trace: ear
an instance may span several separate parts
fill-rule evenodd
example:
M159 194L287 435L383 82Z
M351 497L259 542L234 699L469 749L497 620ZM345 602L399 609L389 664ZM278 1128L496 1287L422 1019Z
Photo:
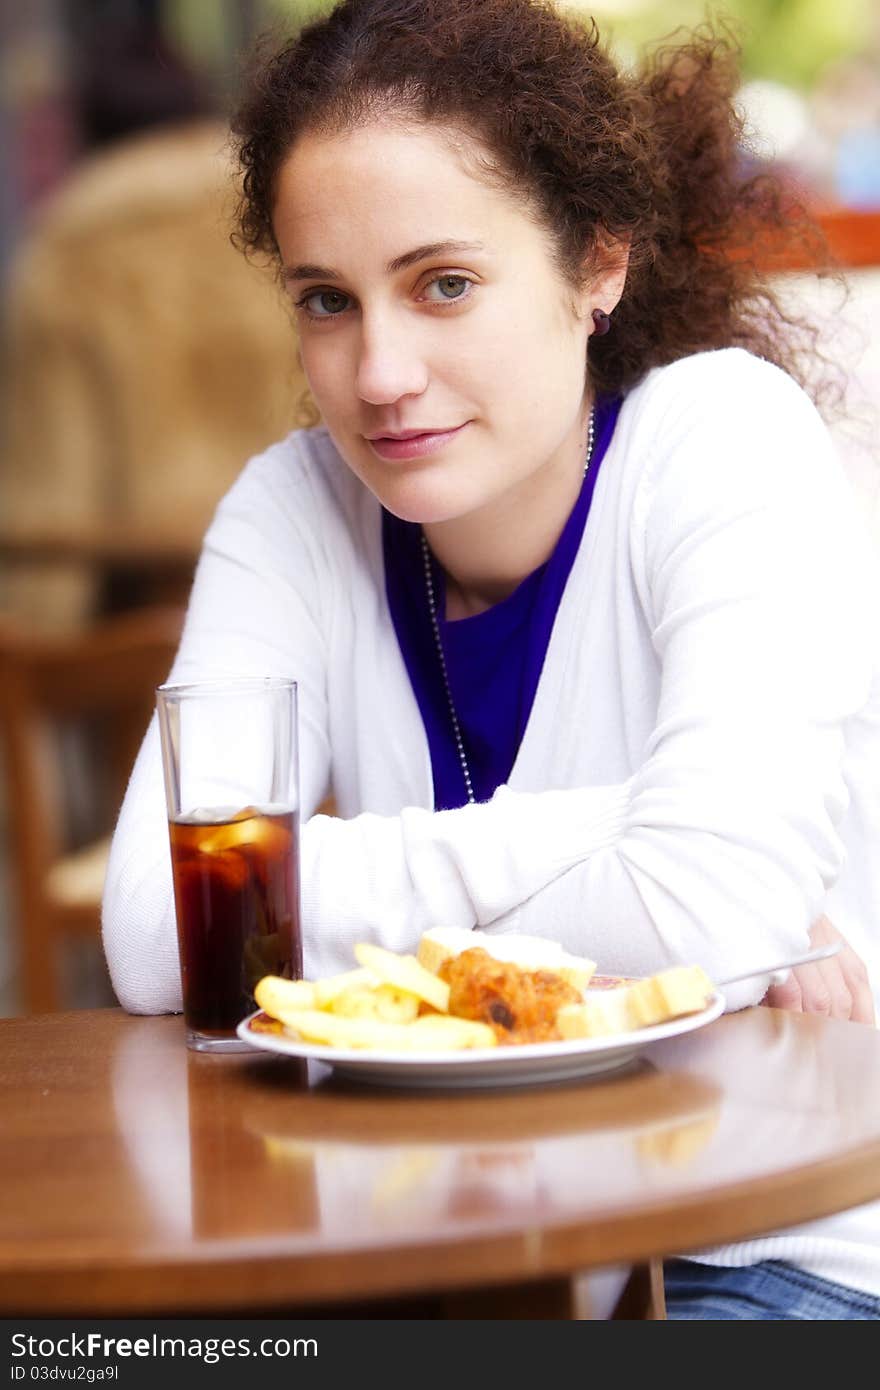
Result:
M585 316L589 319L594 309L599 309L610 316L622 297L628 269L630 238L613 238L603 232L599 232L589 255L584 264L585 284L581 296L581 302Z

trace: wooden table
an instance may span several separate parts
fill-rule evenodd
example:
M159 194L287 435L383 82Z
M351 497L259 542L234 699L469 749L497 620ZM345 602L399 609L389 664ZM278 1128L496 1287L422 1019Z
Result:
M625 1264L796 1223L880 1196L880 1033L869 1028L756 1008L655 1047L634 1070L591 1081L501 1092L403 1093L343 1085L298 1063L264 1054L218 1057L186 1053L180 1017L132 1018L117 1009L0 1020L0 1315L276 1314L350 1315L358 1300L398 1300L372 1309L377 1316L573 1316L572 1277L577 1271Z

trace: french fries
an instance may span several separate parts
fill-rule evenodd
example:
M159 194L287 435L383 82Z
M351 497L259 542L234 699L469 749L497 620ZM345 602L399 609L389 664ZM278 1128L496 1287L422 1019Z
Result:
M412 994L430 1004L440 1013L448 1013L450 986L417 962L416 956L408 955L400 956L375 945L364 943L354 946L355 955L360 964L370 970L385 983Z
M402 1024L411 1023L418 1017L419 1001L415 995L387 984L381 983L377 985L362 985L351 987L337 995L333 1001L332 1012L342 1017L376 1019L389 1023Z
M375 1017L347 1017L317 1009L288 1012L282 1020L285 1028L294 1032L305 1041L340 1048L365 1049L399 1052L444 1051L496 1045L494 1034L488 1026L446 1015L424 1015L408 1023L387 1022Z
M415 1052L436 1052L497 1046L496 1036L490 1026L448 1014L449 986L418 963L414 956L400 956L365 942L354 949L360 968L318 981L290 981L274 976L264 976L255 989L255 1000L261 1010L281 1023L284 1029L309 1042L344 1048Z
M286 1012L317 1008L316 987L314 983L303 980L289 980L276 976L266 975L257 984L254 991L255 1000L261 1010L272 1017L281 1019Z
M335 1000L349 991L364 987L368 988L378 983L377 976L362 967L314 982L314 1007L322 1009L332 1008Z
M359 967L324 979L292 981L269 975L262 978L254 989L258 1007L293 1035L306 1041L334 1047L402 1052L439 1052L498 1046L497 1033L488 1023L449 1014L450 986L412 955L399 955L369 943L359 943L354 951ZM564 1040L613 1036L704 1009L713 991L712 982L699 966L673 968L632 984L585 997L583 1002L560 1006L555 1019L556 1035Z

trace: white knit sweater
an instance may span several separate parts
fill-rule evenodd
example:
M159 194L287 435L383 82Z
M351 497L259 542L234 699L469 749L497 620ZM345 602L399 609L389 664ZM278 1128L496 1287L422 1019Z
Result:
M718 978L805 948L810 923L825 911L867 962L880 1008L880 633L875 615L880 588L871 549L824 427L806 397L782 372L738 349L698 355L655 371L627 397L598 479L587 527L557 615L528 726L509 781L489 802L435 814L427 743L385 599L379 504L348 470L324 429L296 433L251 462L221 504L205 541L173 680L248 673L294 675L300 684L303 918L306 973L327 973L351 966L354 941L373 939L402 952L432 925L456 925L548 935L612 973L648 973L675 961L698 962ZM104 906L105 947L119 1000L134 1013L180 1010L181 998L158 737L154 722L137 762L113 843ZM825 1276L880 1293L880 1213L866 1207L772 1242L772 1257L817 1262ZM766 1241L721 1252L725 1262L764 1258ZM760 999L767 980L730 991L734 1008ZM332 786L341 818L315 817L314 809Z

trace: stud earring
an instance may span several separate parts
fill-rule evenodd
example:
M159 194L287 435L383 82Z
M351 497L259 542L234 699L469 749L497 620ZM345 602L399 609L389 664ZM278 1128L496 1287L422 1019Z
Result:
M594 330L595 336L603 336L609 332L611 325L610 316L601 309L597 308L592 311L592 315L595 327Z

